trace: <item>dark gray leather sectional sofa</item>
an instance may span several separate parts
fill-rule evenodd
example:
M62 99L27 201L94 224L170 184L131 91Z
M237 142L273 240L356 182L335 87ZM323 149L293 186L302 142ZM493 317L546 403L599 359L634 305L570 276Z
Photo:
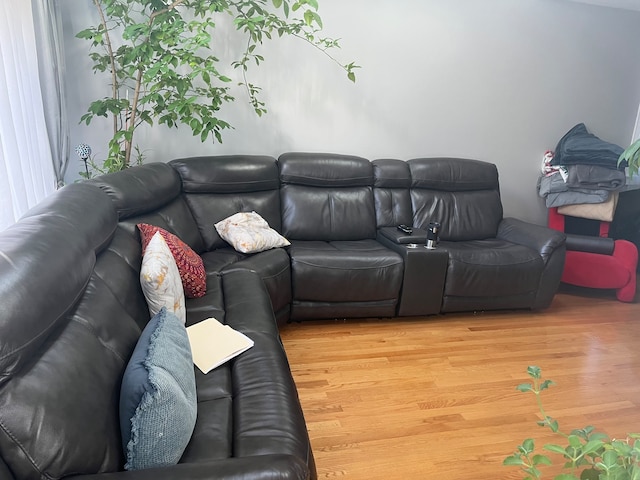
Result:
M277 159L263 156L202 157L145 165L63 188L0 235L0 479L82 478L179 479L304 479L317 477L303 415L277 328L282 322L335 317L389 317L469 310L513 308L542 309L549 305L558 286L564 260L564 235L545 228L502 217L497 170L493 164L462 159L369 160L343 155L288 153ZM179 465L154 470L125 473L118 416L118 397L123 371L149 314L139 281L141 250L136 224L142 222L158 225L177 235L203 257L207 272L207 295L187 301L187 325L213 316L252 337L256 346L205 376L197 368L198 415L194 433ZM290 247L248 255L236 252L219 237L212 224L239 211L255 211L292 242ZM408 247L408 243L424 243L426 224L435 220L442 222L441 243L436 250ZM401 234L394 226L403 223L415 226L413 237Z

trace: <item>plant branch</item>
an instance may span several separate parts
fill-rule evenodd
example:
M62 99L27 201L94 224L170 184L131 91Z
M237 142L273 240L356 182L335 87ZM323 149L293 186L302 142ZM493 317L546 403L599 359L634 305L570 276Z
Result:
M349 69L342 64L333 56L328 52L326 47L324 48L310 40L306 36L295 33L292 33L293 36L306 42L328 57L331 60L343 69L349 73ZM353 68L358 66L351 64Z
M129 117L126 119L125 130L128 132L124 142L125 148L125 166L129 166L132 150L133 138L133 134L136 127L137 112L142 83L143 76L145 69L141 63L137 71L134 89L134 94ZM186 0L176 0L166 8L153 12L150 16L148 22L148 26L151 27L158 16L171 11L184 2ZM149 41L149 37L147 37L142 43Z
M156 17L160 15L168 12L174 9L181 4L185 2L185 0L175 0L173 3L166 8L161 10L159 10L151 14L149 20L148 24L150 27L153 23Z
M100 21L104 29L104 41L111 66L112 90L112 97L115 101L118 97L118 87L116 71L115 56L113 50L106 19L100 0L94 0L94 4L98 11L100 17ZM115 135L118 130L118 120L115 114L113 116L113 130Z

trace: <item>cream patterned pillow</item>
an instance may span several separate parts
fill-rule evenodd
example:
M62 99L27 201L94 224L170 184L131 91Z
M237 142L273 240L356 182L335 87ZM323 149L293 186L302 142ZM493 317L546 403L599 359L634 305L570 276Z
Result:
M290 242L276 231L269 227L268 223L256 212L239 212L215 224L215 228L222 239L232 245L235 250L244 253L254 253L278 247L289 246Z
M149 242L143 256L140 278L142 289L148 305L151 316L156 315L164 306L185 324L186 320L185 298L182 283L175 260L166 242L158 231Z

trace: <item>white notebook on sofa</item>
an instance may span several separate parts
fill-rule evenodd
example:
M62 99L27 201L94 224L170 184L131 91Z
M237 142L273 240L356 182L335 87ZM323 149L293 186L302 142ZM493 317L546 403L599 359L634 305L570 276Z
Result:
M242 333L228 326L221 323L214 318L209 318L186 328L192 352L194 364L205 374L217 367L252 347L255 343L251 339Z

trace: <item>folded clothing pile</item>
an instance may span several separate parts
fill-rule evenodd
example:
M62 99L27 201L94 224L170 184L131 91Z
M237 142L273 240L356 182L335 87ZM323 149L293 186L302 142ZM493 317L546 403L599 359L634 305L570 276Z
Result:
M538 194L545 199L547 208L558 207L558 212L564 215L612 222L618 198L618 192L626 183L625 164L618 165L618 160L623 150L620 146L607 142L588 132L584 124L580 123L567 132L559 141L554 152L546 152L543 160L542 174L538 182Z

